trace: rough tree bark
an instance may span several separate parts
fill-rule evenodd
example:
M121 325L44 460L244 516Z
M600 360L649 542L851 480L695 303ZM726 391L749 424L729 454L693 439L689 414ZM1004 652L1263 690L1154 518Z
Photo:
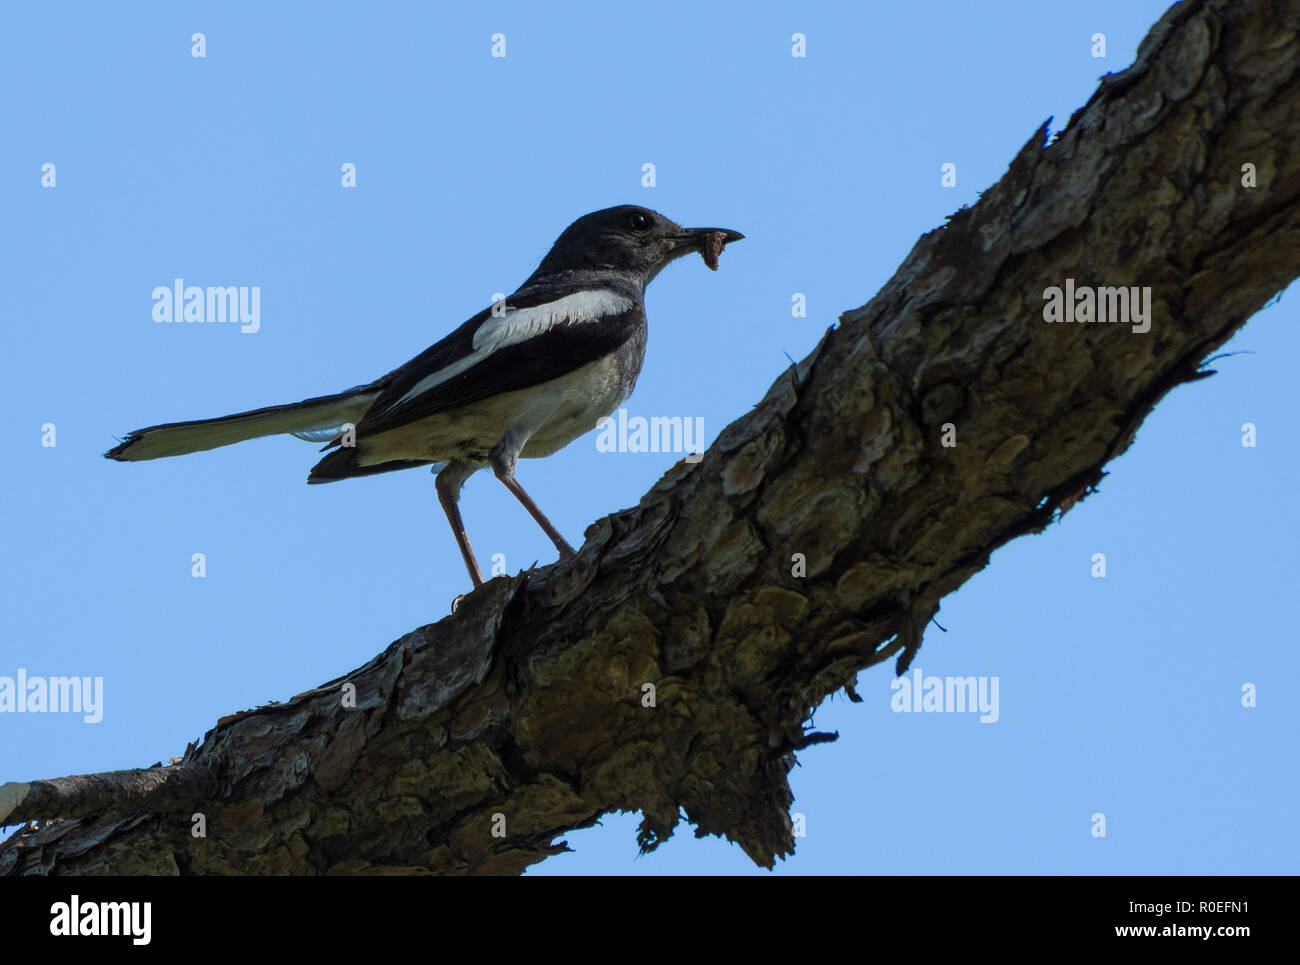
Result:
M846 313L808 358L778 377L761 403L726 429L699 465L678 464L634 507L594 523L576 560L488 583L448 618L409 633L356 672L285 702L225 718L175 765L3 787L0 812L11 824L38 819L0 847L4 873L304 873L517 872L565 847L554 839L613 810L643 810L640 844L650 850L674 831L682 808L699 834L725 834L762 866L792 851L787 774L797 750L826 736L804 732L810 712L863 669L895 655L908 662L940 600L985 566L993 550L1020 535L1039 531L1090 491L1154 405L1175 386L1207 375L1200 363L1300 271L1300 47L1300 4L1283 0L1202 0L1173 7L1147 36L1131 69L1104 77L1097 92L1051 145L1036 131L994 189L919 241L890 283L863 308ZM1045 324L1043 290L1069 278L1081 285L1151 286L1154 315L1146 335L1123 325ZM206 814L207 838L191 837L193 813ZM957 446L941 445L943 424L956 425ZM1243 186L1243 164L1254 164L1258 187ZM655 707L642 706L644 684L655 685Z

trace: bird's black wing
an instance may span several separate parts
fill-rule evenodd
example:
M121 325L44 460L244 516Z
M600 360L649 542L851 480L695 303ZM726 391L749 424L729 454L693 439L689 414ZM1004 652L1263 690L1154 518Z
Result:
M571 286L509 296L505 315L493 316L490 308L479 313L442 340L375 384L383 390L357 427L358 436L373 435L497 395L539 385L562 376L617 349L644 324L644 309L638 292ZM549 306L559 303L600 308L604 311L574 312L574 317L548 317Z

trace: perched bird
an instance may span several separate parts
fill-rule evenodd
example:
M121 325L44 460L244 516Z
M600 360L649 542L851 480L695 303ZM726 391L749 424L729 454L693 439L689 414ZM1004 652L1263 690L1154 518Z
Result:
M565 557L575 552L514 477L517 459L548 456L594 427L630 396L641 368L647 341L644 288L670 261L697 250L714 271L724 244L744 238L736 231L712 228L685 229L654 211L635 205L621 205L582 216L562 233L533 274L512 295L477 314L409 362L374 381L337 394L205 420L166 424L133 431L104 456L121 461L142 461L211 449L266 435L287 433L308 441L328 442L322 451L333 450L311 470L307 483L319 483L432 464L438 494L475 587L484 582L458 510L458 498L468 476L488 465L529 512Z

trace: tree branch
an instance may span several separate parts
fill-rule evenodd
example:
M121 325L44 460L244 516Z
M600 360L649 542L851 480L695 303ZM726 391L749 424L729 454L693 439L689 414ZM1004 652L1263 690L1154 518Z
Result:
M1170 10L1147 36L1131 69L1110 76L1049 146L1044 126L1023 146L998 184L918 243L893 278L865 307L846 313L810 356L779 376L755 408L728 427L698 465L679 463L635 506L594 523L576 559L486 584L449 617L405 635L363 668L289 701L225 718L173 766L0 788L0 820L37 821L0 846L0 873L299 873L516 872L566 847L554 839L613 810L643 810L639 843L650 850L672 833L683 809L699 834L725 834L764 867L793 850L787 777L797 749L830 737L803 731L811 710L864 669L896 655L905 667L942 599L986 565L992 551L1019 535L1038 532L1090 492L1157 402L1175 386L1208 375L1198 365L1300 271L1300 8L1282 0L1192 0ZM1045 323L1043 290L1070 280L1079 286L1150 286L1151 326ZM206 838L191 835L193 813L206 816ZM1243 187L1243 164L1254 164L1259 187Z

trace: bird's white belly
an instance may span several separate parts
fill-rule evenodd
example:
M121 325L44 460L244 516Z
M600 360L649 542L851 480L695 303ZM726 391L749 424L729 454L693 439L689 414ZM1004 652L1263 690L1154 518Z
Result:
M399 427L368 439L358 439L361 465L373 465L397 459L486 462L488 451L510 430L528 439L519 455L524 458L545 457L594 427L599 419L615 411L631 389L620 381L618 361L612 354L545 384L496 396Z
M535 415L542 420L520 453L523 458L544 457L556 451L596 426L599 419L612 413L626 398L630 387L621 383L617 359L611 355L591 363L538 389L547 393L544 397L538 397Z

